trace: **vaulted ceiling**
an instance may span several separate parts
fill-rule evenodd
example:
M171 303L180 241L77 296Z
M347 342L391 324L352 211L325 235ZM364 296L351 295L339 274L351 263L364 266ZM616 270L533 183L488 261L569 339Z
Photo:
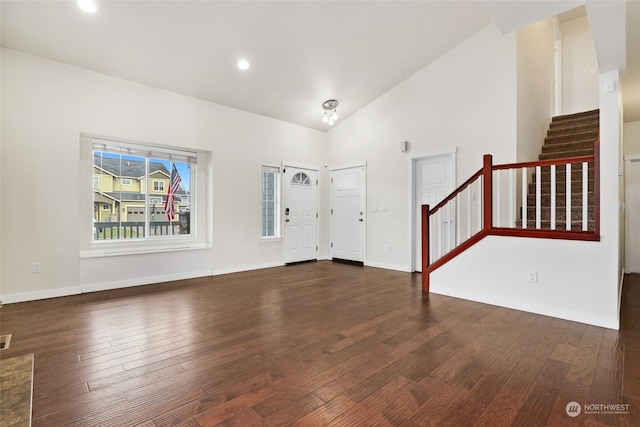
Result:
M80 11L74 1L1 1L1 42L4 47L225 105L246 111L320 130L327 130L328 126L320 121L322 101L333 98L340 100L338 111L342 119L357 111L497 18L485 2L471 1L187 1L98 1L98 13L88 15ZM242 71L235 66L242 57L250 62L249 69ZM568 4L584 2L564 2L565 11Z

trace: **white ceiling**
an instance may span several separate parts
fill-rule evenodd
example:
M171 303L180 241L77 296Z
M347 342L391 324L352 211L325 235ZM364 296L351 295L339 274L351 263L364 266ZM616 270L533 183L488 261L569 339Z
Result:
M1 44L8 48L225 105L254 113L324 131L330 128L321 122L322 102L333 97L341 102L338 108L341 120L360 109L491 22L481 3L476 1L204 1L98 1L98 13L86 15L77 8L74 1L1 1ZM248 59L252 66L244 73L235 66L240 57Z

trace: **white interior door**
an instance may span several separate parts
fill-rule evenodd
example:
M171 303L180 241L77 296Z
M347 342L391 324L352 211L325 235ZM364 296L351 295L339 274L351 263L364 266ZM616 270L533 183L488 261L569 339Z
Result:
M415 176L414 188L415 194L415 204L414 208L415 216L414 222L415 226L415 258L414 263L416 271L421 271L422 265L422 251L421 240L422 232L421 205L428 204L432 209L455 189L454 165L455 159L455 153L441 155L417 159L414 166ZM444 251L453 244L455 228L453 221L456 215L450 210L446 210L441 217L441 235L447 237L441 240L443 247L439 249Z
M317 193L317 180L318 174L317 170L304 169L287 166L284 169L284 259L285 263L290 263L317 259L318 248L317 244L318 224Z
M366 227L366 200L366 171L364 165L355 167L331 170L331 257L360 262L364 262Z
M640 159L634 159L634 161L626 161L625 182L626 193L625 212L625 273L640 273Z

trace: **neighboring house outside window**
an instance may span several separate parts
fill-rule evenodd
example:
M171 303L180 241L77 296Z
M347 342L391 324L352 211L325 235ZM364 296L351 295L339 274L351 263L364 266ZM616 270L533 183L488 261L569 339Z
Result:
M94 241L110 240L160 238L174 238L181 235L191 235L191 214L190 195L196 174L192 172L196 166L197 153L186 152L149 146L137 145L94 139L93 148L93 190ZM175 174L171 173L175 165Z
M273 238L280 237L279 222L280 221L279 214L279 168L271 166L262 166L262 207L261 211L262 221L262 238Z

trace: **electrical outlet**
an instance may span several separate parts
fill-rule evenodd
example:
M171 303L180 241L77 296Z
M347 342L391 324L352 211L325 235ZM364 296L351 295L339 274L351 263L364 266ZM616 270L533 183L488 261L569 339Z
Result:
M528 281L530 282L534 282L534 283L538 281L537 275L537 271L528 271Z
M41 271L41 265L39 262L35 262L33 263L32 264L32 273L40 273Z

